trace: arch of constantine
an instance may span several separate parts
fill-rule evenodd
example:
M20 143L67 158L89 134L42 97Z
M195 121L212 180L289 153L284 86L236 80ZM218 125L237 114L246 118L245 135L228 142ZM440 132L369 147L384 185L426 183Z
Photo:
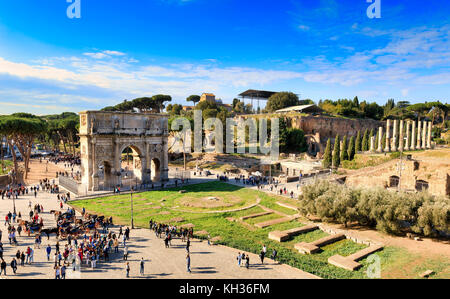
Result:
M126 179L132 179L133 184L146 184L154 182L163 182L168 180L168 117L162 114L122 112L84 111L80 113L80 139L82 183L90 191L111 190L116 186L122 185ZM133 158L130 166L129 154ZM126 164L123 154L126 150Z

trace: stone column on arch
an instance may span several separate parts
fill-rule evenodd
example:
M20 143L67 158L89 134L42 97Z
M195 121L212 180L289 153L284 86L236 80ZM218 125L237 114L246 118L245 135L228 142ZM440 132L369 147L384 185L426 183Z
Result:
M379 128L378 141L378 147L377 152L383 152L382 142L383 136L383 127L380 126Z
M391 150L395 152L396 150L397 152L397 148L398 130L398 120L396 119L392 122L394 122L393 127L392 145Z
M406 140L404 149L405 151L409 151L410 149L410 128L411 124L409 120L406 123Z
M398 150L402 152L403 150L404 152L404 121L402 120L400 120L399 129L399 146Z
M92 180L91 191L97 191L99 188L99 182L98 167L96 159L96 138L92 138L91 142L92 146L92 153L91 151L92 157Z
M422 149L426 149L427 130L427 123L428 123L427 121L423 121L422 138L422 143L421 147Z
M422 121L418 121L417 132L416 148L417 150L421 149L421 144L422 130L421 132Z
M427 143L426 147L427 149L431 149L431 142L432 126L432 122L429 122L428 124L428 128Z
M121 160L120 143L117 137L115 137L113 141L114 147L114 163L112 167L114 168L114 173L111 174L114 176L114 183L117 187L118 184L120 187L121 183Z
M151 167L150 150L150 144L148 140L145 144L145 155L146 159L145 163L144 167L145 165L144 173L145 171L148 180L149 181L145 183L150 183L151 181Z
M386 152L390 152L390 121L388 118L386 125L386 143L384 151Z

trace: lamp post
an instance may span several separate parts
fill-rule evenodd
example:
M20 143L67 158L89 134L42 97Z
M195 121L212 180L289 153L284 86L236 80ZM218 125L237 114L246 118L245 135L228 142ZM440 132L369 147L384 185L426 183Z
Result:
M133 187L131 185L131 180L129 180L130 190L130 196L131 212L131 228L134 229L134 225L133 208ZM127 173L124 178L127 179L128 177Z
M15 198L15 194L12 194L13 198L13 211L15 215L16 213Z

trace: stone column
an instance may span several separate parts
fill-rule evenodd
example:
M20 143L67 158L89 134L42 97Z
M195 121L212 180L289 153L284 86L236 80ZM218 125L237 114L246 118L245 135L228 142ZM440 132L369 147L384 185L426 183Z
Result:
M428 129L427 144L427 149L431 149L431 140L432 128L432 124L430 121L428 124Z
M116 136L113 140L114 148L114 165L111 167L115 168L112 170L112 174L114 177L113 179L115 187L117 185L121 185L121 160L120 145L119 141Z
M423 122L419 121L418 122L417 135L416 148L417 150L421 149L421 138L422 134L421 127L422 126L421 123Z
M393 130L392 147L392 151L397 151L397 144L398 134L398 121L396 118L394 121Z
M146 159L144 167L144 171L146 175L146 179L147 179L146 183L150 183L151 181L151 168L150 149L150 144L148 139L145 144L145 155Z
M405 151L409 151L410 147L410 135L411 137L410 132L410 121L407 121L406 126L406 144L404 148Z
M425 121L423 121L422 138L422 143L421 147L422 149L426 149L427 130L427 122Z
M92 165L93 169L92 174L92 180L91 191L97 191L99 188L99 183L98 170L99 168L97 164L96 157L96 139L94 138L93 137L91 141L92 143L92 148L91 146L92 152Z
M383 152L382 144L383 132L383 127L379 127L378 142L378 147L377 151L379 152Z
M160 166L162 170L161 171L161 175L160 177L162 182L170 181L169 180L169 174L168 159L167 155L168 151L168 142L167 137L163 137L162 143L163 153L162 157L163 161L161 161L161 165Z
M413 121L412 126L411 139L411 143L410 150L416 150L416 121Z
M373 152L375 151L375 138L376 138L375 136L371 136L370 141L370 151Z
M404 121L402 120L400 120L399 131L399 151L403 151L404 149Z
M386 125L386 143L384 151L386 152L390 152L390 121L388 118Z

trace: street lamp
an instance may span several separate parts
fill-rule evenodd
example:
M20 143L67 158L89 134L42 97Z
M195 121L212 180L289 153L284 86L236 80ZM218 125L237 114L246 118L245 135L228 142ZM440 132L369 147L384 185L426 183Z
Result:
M130 196L131 212L131 228L134 229L134 225L133 208L133 196L132 198L133 193L133 189L131 185L131 179L129 180L130 190ZM128 175L126 174L124 178L127 179L128 179Z

